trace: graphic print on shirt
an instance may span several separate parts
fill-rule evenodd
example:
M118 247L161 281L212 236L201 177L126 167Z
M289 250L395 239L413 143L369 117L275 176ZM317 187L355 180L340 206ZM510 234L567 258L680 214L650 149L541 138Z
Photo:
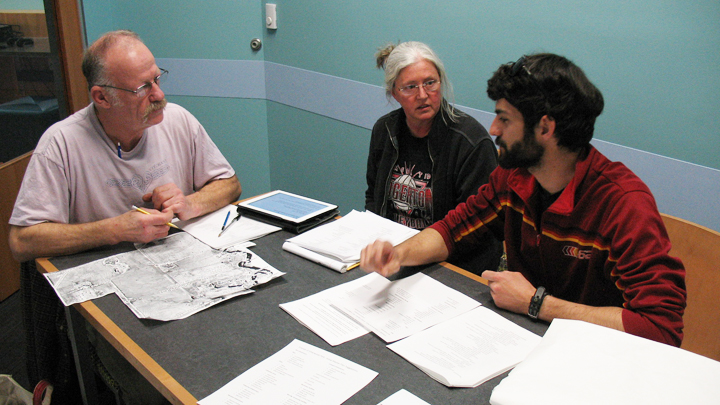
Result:
M170 171L170 167L166 160L162 160L161 162L155 164L146 171L144 176L135 173L130 179L124 179L112 178L107 180L106 184L111 187L120 187L124 188L131 187L145 193L149 185L155 180L162 177L165 174Z
M414 229L423 229L432 223L432 200L431 173L419 170L415 171L415 165L410 165L404 162L402 166L399 164L394 167L391 176L389 199L392 204L392 220Z

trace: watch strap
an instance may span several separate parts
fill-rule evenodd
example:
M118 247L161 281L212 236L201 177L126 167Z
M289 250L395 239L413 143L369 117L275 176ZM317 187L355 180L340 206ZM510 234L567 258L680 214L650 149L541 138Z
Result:
M537 289L534 295L531 300L528 311L528 316L534 320L538 319L539 312L545 297L545 296L549 295L544 287L540 286Z

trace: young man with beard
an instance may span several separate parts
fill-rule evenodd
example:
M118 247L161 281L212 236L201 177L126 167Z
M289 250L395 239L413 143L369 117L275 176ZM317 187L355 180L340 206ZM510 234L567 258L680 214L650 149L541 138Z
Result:
M490 175L490 181L464 203L460 204L443 219L397 247L381 241L368 245L362 252L361 267L387 276L398 271L401 266L416 265L445 260L456 248L469 245L482 249L478 237L489 232L506 244L508 272L485 271L482 275L488 282L494 302L499 307L549 322L556 318L584 320L676 346L681 344L686 295L682 262L668 255L670 243L653 197L646 185L621 163L611 162L590 144L596 118L604 108L603 95L587 78L581 69L565 58L551 53L522 56L517 62L501 65L488 82L488 95L496 104L496 116L489 131L499 147L499 167Z
M28 372L31 384L45 378L55 385L53 403L79 403L77 382L74 376L72 356L68 346L62 305L45 279L35 270L32 260L38 257L64 255L122 242L146 243L167 235L172 217L187 220L221 208L240 197L241 187L233 169L212 141L200 123L184 108L166 101L159 84L167 72L156 65L153 55L136 34L130 31L114 31L104 35L88 48L83 59L83 72L87 78L92 104L49 128L39 141L27 169L10 221L9 245L17 260L23 262L21 284L28 349ZM139 392L137 399L126 398L128 403L153 403L149 396L159 394L130 366L131 379L147 386L147 397L131 382L132 389L124 390L129 395ZM112 348L98 348L98 354L109 369L116 362L104 355L119 357ZM145 208L149 215L133 210L132 205Z

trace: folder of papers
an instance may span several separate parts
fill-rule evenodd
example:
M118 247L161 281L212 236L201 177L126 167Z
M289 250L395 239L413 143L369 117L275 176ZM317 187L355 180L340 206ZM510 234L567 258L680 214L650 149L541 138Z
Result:
M361 249L377 239L382 239L396 245L415 235L418 231L379 216L370 212L360 212L353 210L348 214L336 220L320 226L304 233L289 239L283 245L283 249L334 270L343 273L355 264L359 262Z

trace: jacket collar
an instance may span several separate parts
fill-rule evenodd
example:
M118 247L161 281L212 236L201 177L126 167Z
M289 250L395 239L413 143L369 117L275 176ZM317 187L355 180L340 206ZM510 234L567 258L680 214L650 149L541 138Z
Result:
M579 160L576 164L575 173L572 179L555 202L548 209L548 211L563 215L569 215L574 208L576 192L580 188L587 177L590 169L598 159L604 157L590 144L588 154L583 160ZM540 187L534 176L525 168L512 169L508 177L508 187L520 197L526 205L529 205L531 197L539 190L535 188Z

